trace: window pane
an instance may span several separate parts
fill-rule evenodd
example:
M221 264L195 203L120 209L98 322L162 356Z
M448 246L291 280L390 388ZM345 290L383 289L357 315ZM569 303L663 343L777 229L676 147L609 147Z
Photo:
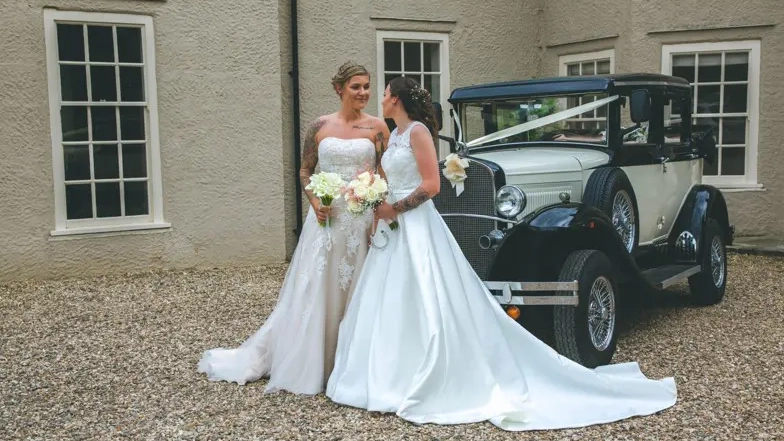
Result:
M141 28L117 27L117 33L118 55L120 62L141 63L142 61L142 49Z
M117 129L115 107L107 106L100 106L98 107L91 107L90 111L91 113L93 140L96 141L110 141L117 140Z
M744 81L748 80L748 53L727 53L725 56L725 81Z
M61 24L57 24L58 58L61 61L85 61L84 52L83 25Z
M602 118L606 117L607 109L607 105L597 108L595 112L597 118L598 117Z
M86 66L60 65L61 95L63 101L87 101L87 91L86 70Z
M145 124L145 113L143 107L121 107L120 110L121 135L123 140L142 140L146 139Z
M748 86L744 83L739 85L724 85L724 92L723 113L743 113L747 111L747 90Z
M121 97L123 102L141 102L145 100L143 78L143 71L141 67L120 67L120 79Z
M92 101L98 102L103 101L117 101L116 86L115 66L90 66L92 97Z
M63 106L61 109L61 117L62 135L63 141L87 141L88 139L87 108L82 106Z
M93 145L93 151L94 171L95 179L115 179L119 178L119 168L118 147L115 145Z
M699 54L698 79L699 82L717 82L721 81L721 54Z
M89 147L86 145L69 145L63 147L65 179L66 181L81 180L90 180L90 170Z
M697 91L698 98L697 105L697 113L719 113L720 92L721 86L715 85L717 86L698 86Z
M567 76L579 76L580 74L579 64L571 64L567 66Z
M693 126L693 132L695 133L704 131L712 127L714 136L718 139L719 133L719 118L692 118Z
M745 174L745 148L721 148L722 161L721 168L721 175L734 175L736 176Z
M674 55L672 61L673 65L672 70L672 75L678 77L684 78L691 83L695 82L695 55Z
M440 60L439 43L423 43L424 72L436 72L440 71Z
M145 144L123 144L122 147L123 169L123 178L138 178L147 176L146 169L146 148Z
M396 42L384 41L384 71L395 71L397 72L402 71L401 50L400 48L401 42Z
M591 62L583 63L582 66L582 75L594 75L595 72L594 67L594 63L592 60Z
M95 183L97 217L116 217L121 216L120 191L120 182L112 182L110 183Z
M112 28L108 26L88 26L88 44L90 61L95 62L114 62L114 48Z
M67 219L77 219L92 218L92 199L91 184L77 184L75 185L66 185L66 209Z
M421 46L419 42L404 42L404 69L406 72L415 71L421 71L422 68L421 63Z
M389 86L390 81L394 79L395 78L402 76L398 74L386 74L385 77L385 83L381 92L379 93L383 95L383 88L384 90L388 84Z
M737 117L735 118L723 118L722 125L722 133L721 144L746 144L746 117Z
M125 212L126 216L143 215L149 214L149 209L147 187L147 182L124 182L125 206Z
M597 63L597 74L610 74L610 61L608 60L604 60L606 61L601 61Z
M430 92L432 101L437 102L441 100L440 83L440 75L427 75L427 73L424 77L424 82L423 87Z

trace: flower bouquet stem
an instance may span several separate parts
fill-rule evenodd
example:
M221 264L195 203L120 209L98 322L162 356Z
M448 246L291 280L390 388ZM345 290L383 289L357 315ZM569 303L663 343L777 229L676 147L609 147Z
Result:
M331 206L331 205L333 201L333 197L329 195L325 195L320 198L321 205L326 206ZM329 214L324 222L319 221L319 225L322 227L329 227L330 218Z

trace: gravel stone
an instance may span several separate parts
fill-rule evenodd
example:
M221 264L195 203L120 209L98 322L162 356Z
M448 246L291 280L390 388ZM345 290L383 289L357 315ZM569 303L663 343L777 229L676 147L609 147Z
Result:
M0 439L29 440L131 439L136 440L427 440L772 440L784 440L784 286L784 258L729 255L729 284L724 302L712 307L692 307L685 297L687 285L676 285L668 294L625 312L615 362L638 361L646 375L653 377L675 376L680 394L677 405L656 415L581 429L525 433L506 433L487 423L454 426L414 425L389 414L371 413L334 404L322 394L313 397L262 393L267 380L244 385L210 382L195 370L203 349L238 345L258 328L274 306L286 269L285 265L219 270L153 272L114 277L13 283L0 286Z

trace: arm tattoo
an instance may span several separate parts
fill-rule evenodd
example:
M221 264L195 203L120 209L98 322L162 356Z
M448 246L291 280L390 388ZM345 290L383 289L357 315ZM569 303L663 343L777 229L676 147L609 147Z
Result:
M383 132L379 131L376 135L375 140L376 138L376 166L377 168L381 165L381 160L386 149L386 146L384 142L384 136Z
M430 199L430 197L425 190L418 186L410 195L405 198L398 201L393 204L393 209L399 214L400 214L413 209L417 207L425 202Z
M305 188L310 182L310 178L314 171L318 161L318 146L316 140L316 134L327 121L319 119L311 124L304 138L302 154L301 167L299 171L300 182L303 190L311 202L315 197L310 190L305 190Z

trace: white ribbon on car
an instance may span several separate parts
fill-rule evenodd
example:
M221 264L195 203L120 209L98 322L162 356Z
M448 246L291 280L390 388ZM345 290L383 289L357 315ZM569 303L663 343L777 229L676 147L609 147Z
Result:
M467 148L474 147L492 142L528 131L568 118L596 109L618 99L619 95L609 97L598 100L565 110L560 112L507 128L497 132L478 138L466 143Z

